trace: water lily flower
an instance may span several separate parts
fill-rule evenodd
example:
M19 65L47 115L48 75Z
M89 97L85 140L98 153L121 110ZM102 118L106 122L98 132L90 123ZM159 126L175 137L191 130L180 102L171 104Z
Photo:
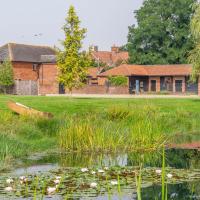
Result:
M88 168L82 168L81 170L84 174L84 172L88 172L89 171Z
M11 178L10 178L6 180L6 183L9 184L13 183L15 181Z
M169 173L168 175L167 173L167 177L171 179L173 176L173 175Z
M91 171L92 176L93 175L97 173L95 171Z
M20 176L19 178L20 180L20 184L26 183L28 179L24 176Z
M118 181L114 180L115 181L111 181L111 185L118 185Z
M19 179L23 181L23 180L27 178L24 176L20 176Z
M56 176L56 180L60 180L61 178L61 176Z
M61 182L59 181L61 180L58 179L54 180L55 185L56 184L59 184Z
M156 171L157 174L161 174L162 172L162 170L158 169Z
M98 184L94 182L90 184L91 189L92 188L96 188Z
M47 189L47 193L50 194L52 194L56 192L57 187L48 187Z
M8 192L14 191L13 190L13 188L11 187L6 187L4 190Z
M99 168L98 173L104 173L105 171L101 169L100 170Z

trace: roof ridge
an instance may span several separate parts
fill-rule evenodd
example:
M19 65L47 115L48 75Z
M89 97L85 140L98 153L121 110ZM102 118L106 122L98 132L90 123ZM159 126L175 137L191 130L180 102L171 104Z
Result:
M44 45L40 45L28 44L18 43L10 42L6 44L13 46L11 45L15 45L28 46L32 47L45 48L50 48L54 50L54 48L50 46Z
M8 45L8 52L10 61L13 61L13 54L12 50L11 45L10 43L6 44Z

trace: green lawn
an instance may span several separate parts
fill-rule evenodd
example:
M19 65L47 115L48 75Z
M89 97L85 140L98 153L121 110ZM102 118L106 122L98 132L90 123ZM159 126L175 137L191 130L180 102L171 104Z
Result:
M195 140L199 140L200 124L200 100L196 99L97 99L87 98L83 99L62 97L36 97L14 96L0 96L0 161L23 156L36 152L57 150L60 149L68 151L74 150L87 151L115 151L123 149L127 151L137 149L153 149L167 140L175 142L179 142L185 138L189 141ZM6 103L9 100L13 100L42 111L52 112L55 116L53 120L44 120L20 116L17 115L8 110ZM181 134L173 140L172 137L176 134Z

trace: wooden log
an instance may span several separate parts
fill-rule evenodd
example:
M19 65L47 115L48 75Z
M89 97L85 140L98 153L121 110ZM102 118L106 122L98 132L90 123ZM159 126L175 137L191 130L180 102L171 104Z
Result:
M36 116L38 117L45 118L49 119L54 117L53 116L51 113L46 112L42 112L31 108L24 105L23 104L11 101L8 101L7 106L8 104L9 109L16 113L20 115Z

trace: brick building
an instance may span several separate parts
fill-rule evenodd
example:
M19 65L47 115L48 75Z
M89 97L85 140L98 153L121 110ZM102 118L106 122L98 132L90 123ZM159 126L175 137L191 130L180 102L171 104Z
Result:
M114 46L111 47L111 51L99 51L98 47L96 46L94 47L94 51L92 53L92 57L96 62L97 63L102 63L106 65L106 66L113 67L117 66L123 63L127 63L128 59L129 59L129 55L127 51L121 51L120 48L114 45Z
M138 93L153 92L153 93L164 92L182 94L188 93L195 94L200 93L200 80L195 83L191 83L190 78L192 71L192 66L187 64L183 65L129 65L125 64L107 71L102 73L98 75L99 79L99 84L104 85L109 76L126 76L128 79L128 85L130 94Z
M12 90L12 93L22 95L36 95L46 93L58 93L58 89L56 81L56 75L57 71L55 63L55 51L53 48L45 46L38 46L19 44L12 43L8 43L0 48L0 63L7 59L11 61L13 66L14 78L15 84Z

